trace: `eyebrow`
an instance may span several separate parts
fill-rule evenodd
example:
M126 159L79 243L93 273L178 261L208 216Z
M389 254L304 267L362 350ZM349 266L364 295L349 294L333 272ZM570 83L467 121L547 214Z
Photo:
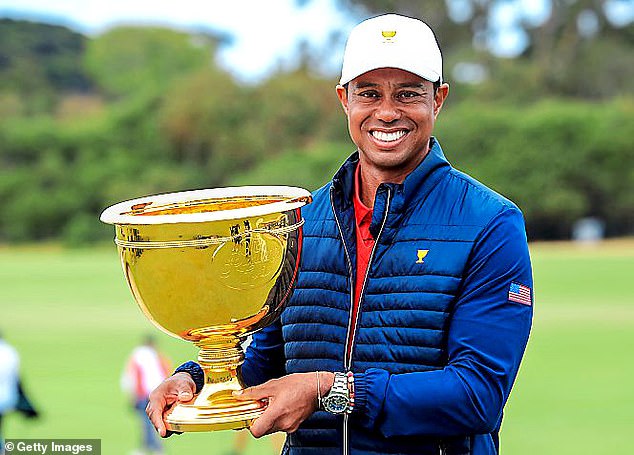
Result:
M419 88L426 89L424 82L405 82L397 84L397 88ZM370 82L359 82L355 88L360 89L374 87L379 87L381 84Z

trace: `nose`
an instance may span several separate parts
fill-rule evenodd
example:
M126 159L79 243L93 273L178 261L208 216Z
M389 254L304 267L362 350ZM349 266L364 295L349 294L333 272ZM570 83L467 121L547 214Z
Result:
M382 99L375 112L375 117L380 120L386 123L390 123L397 120L401 117L401 112L396 105L394 101L391 97L386 97Z

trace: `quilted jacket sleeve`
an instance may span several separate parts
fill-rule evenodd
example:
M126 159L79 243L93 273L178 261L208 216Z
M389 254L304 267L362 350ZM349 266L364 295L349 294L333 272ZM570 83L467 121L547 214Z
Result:
M255 333L251 342L246 351L245 357L245 361L241 367L241 374L245 385L249 387L261 384L271 379L281 377L284 373L283 339L281 325L278 318L274 323Z
M503 409L519 367L529 335L532 317L532 273L522 214L517 208L506 208L490 221L475 243L466 270L461 291L457 299L448 332L448 365L442 370L391 375L383 369L370 369L363 373L355 374L356 405L353 417L361 425L378 430L386 437L400 435L424 435L447 436L488 433L494 431L499 425ZM530 292L529 300L522 302L515 292L519 289Z

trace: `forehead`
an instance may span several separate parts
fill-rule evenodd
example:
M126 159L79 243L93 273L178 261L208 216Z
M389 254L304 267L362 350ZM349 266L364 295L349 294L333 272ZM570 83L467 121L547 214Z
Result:
M368 72L361 75L349 82L352 87L375 86L395 86L432 87L433 84L419 76L404 70L393 68L380 68Z

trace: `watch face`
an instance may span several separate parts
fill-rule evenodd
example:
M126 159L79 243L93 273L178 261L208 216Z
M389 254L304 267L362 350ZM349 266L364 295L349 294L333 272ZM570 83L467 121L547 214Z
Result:
M325 409L329 412L337 414L342 413L347 409L348 405L348 398L344 395L334 395L329 397L324 403Z

